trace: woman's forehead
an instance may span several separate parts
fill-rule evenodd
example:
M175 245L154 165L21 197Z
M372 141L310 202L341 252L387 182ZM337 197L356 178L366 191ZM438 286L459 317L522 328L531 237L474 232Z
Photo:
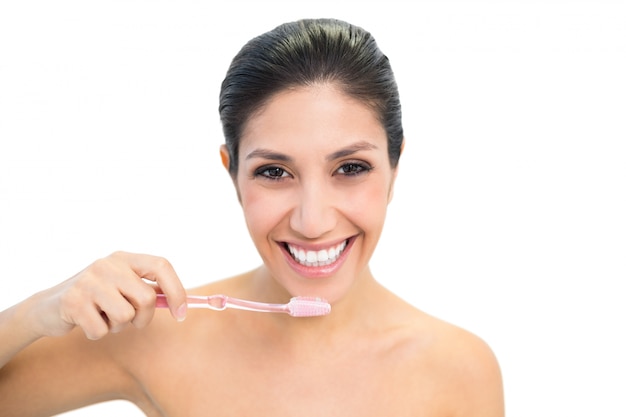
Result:
M264 106L262 110L250 117L243 132L240 148L242 153L250 152L251 148L286 149L296 146L301 147L309 147L322 146L328 148L342 147L355 142L370 141L378 148L382 139L386 149L386 133L376 114L371 107L343 93L334 87L324 86L313 86L285 90L273 96Z

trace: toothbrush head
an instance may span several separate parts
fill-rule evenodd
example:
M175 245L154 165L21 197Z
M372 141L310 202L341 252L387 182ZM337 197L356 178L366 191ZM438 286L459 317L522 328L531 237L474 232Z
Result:
M288 314L294 317L306 317L321 316L329 314L331 310L330 304L326 301L320 298L312 297L293 297L287 305L287 310Z

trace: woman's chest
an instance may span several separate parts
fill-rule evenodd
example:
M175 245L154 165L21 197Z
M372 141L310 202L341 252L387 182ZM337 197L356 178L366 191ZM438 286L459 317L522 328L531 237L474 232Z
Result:
M200 351L188 350L180 353L178 359L163 360L151 367L146 368L138 377L151 403L165 417L192 416L219 417L252 415L277 417L284 416L379 416L383 415L404 416L436 415L432 409L432 387L425 378L421 378L416 367L403 361L365 354L351 353L336 355L311 355L297 358L259 351L216 348Z

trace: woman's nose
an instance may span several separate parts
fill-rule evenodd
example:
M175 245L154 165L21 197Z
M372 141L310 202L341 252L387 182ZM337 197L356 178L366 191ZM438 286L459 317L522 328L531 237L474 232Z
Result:
M290 225L293 230L308 239L315 239L323 236L328 232L333 230L337 225L337 211L333 196L332 190L326 189L322 184L310 184L306 186L303 186L297 196L297 200L294 208L291 214Z

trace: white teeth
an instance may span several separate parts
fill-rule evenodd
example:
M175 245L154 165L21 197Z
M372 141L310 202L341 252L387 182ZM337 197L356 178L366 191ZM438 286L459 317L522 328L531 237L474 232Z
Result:
M318 251L304 250L300 248L294 247L288 244L289 251L294 259L299 263L306 266L322 266L330 264L336 261L347 245L347 240L335 246Z

